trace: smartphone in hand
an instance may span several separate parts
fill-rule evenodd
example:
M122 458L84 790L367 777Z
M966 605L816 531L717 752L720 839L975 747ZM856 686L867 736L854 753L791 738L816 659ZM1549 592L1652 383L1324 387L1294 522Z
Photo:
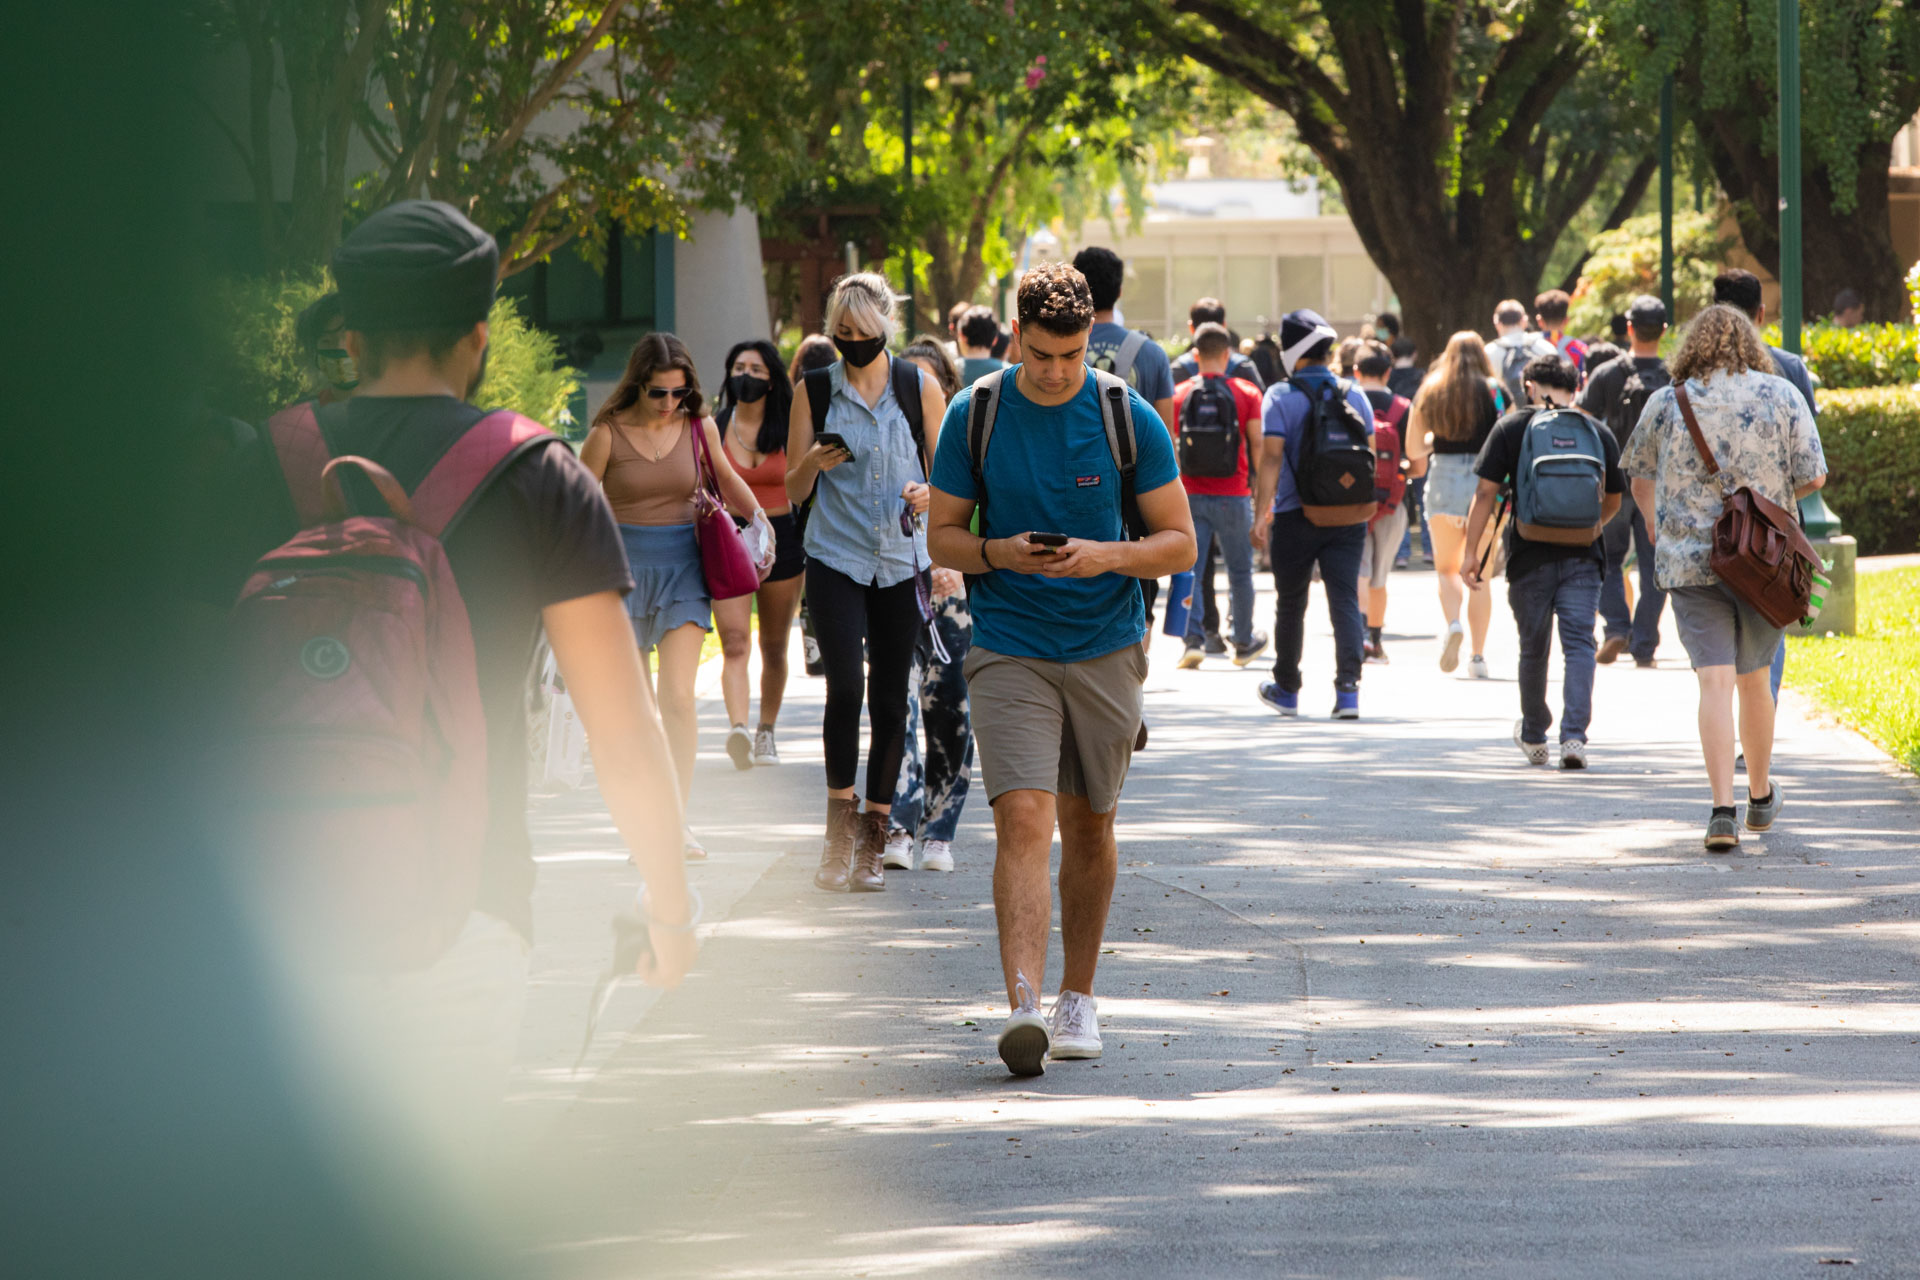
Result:
M1064 546L1069 539L1065 534L1048 532L1029 532L1026 540L1036 548L1029 553L1035 555L1052 555L1059 548Z
M852 450L847 444L843 436L834 432L820 432L815 438L817 444L837 449L851 456Z

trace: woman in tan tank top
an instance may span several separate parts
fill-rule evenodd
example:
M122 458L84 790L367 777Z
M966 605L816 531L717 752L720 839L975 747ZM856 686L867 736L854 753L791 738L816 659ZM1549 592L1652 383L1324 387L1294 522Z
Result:
M627 606L644 667L649 671L678 772L684 807L688 800L697 744L694 686L711 611L694 524L698 469L692 431L702 431L723 500L735 515L764 522L765 516L749 487L737 476L712 420L706 417L696 370L684 345L672 334L649 334L636 344L621 381L599 411L581 451L582 462L600 479L620 526L635 584ZM702 859L707 853L688 829L684 838L687 858Z

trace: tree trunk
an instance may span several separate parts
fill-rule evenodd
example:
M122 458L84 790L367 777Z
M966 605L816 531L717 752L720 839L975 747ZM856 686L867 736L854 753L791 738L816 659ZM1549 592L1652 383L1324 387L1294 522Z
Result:
M1870 140L1861 147L1854 206L1845 214L1836 209L1831 176L1824 167L1802 173L1802 297L1807 319L1825 318L1838 291L1854 288L1865 301L1868 321L1896 322L1907 318L1908 304L1903 281L1904 268L1891 237L1888 171L1891 155L1891 140ZM1735 200L1741 237L1749 253L1777 278L1780 258L1778 206L1780 188L1777 157L1763 153L1747 117L1719 112L1708 115L1702 128L1717 181Z

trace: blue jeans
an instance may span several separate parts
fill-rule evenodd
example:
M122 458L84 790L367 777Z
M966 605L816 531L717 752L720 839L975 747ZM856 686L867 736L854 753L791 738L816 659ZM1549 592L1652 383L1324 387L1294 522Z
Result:
M1199 572L1214 538L1218 536L1220 555L1227 567L1233 642L1243 647L1251 644L1254 601L1253 554L1249 539L1252 525L1252 499L1244 496L1189 495L1189 500L1199 554L1194 571ZM1201 645L1204 640L1203 619L1200 610L1190 612L1184 640L1188 646Z
M1520 651L1518 674L1522 712L1522 741L1543 744L1553 718L1546 699L1553 627L1556 617L1563 653L1563 707L1559 740L1585 742L1591 713L1596 653L1594 626L1603 569L1591 559L1584 557L1547 561L1527 570L1521 577L1509 577L1508 598L1518 627Z
M1297 509L1274 515L1268 549L1277 593L1274 678L1281 691L1297 694L1303 684L1299 666L1304 644L1304 626L1314 564L1318 563L1328 603L1336 649L1336 690L1357 691L1364 660L1365 620L1358 601L1358 574L1366 533L1365 523L1331 528L1315 526Z
M1652 660L1658 644L1660 623L1666 604L1666 594L1659 588L1655 575L1655 555L1643 517L1629 496L1624 500L1622 509L1604 530L1603 543L1606 556L1606 574L1600 590L1600 607L1607 637L1629 636L1629 651L1636 660ZM1630 547L1636 549L1639 587L1636 603L1629 615L1624 586L1624 561Z
M891 809L890 824L926 840L952 842L970 785L974 751L967 691L961 666L971 645L970 607L963 596L950 596L936 603L934 624L950 660L941 663L924 633L916 649L909 681L909 711L904 758ZM924 757L920 743L923 724L926 738Z

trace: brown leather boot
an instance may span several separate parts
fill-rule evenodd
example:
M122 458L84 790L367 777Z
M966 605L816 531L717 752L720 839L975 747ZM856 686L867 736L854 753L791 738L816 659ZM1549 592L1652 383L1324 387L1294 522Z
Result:
M857 816L855 798L829 798L825 833L819 866L814 877L815 886L829 892L844 892L848 890L852 866Z
M868 809L857 817L857 838L854 851L851 889L856 892L879 891L885 888L882 860L888 831L889 815Z

